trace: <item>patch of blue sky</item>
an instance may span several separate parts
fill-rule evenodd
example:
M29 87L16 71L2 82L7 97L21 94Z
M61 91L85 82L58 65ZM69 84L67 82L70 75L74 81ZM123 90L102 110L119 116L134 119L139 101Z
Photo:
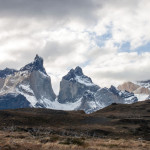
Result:
M83 63L79 65L83 68L90 64L91 60L90 59L86 61Z
M106 33L100 36L95 33L96 32L88 32L90 36L90 40L95 42L95 44L99 47L103 47L104 46L106 41L112 38L112 34L110 28Z
M102 47L104 46L106 41L112 38L112 36L111 32L109 32L105 33L105 34L101 36L97 36L95 40L95 41L97 45L97 46Z
M144 52L150 52L150 42L141 46L138 47L132 50L131 49L130 42L125 42L121 45L121 47L119 43L115 43L115 47L116 45L118 47L118 51L121 52L138 52L138 54L140 54Z
M106 31L103 35L99 35L95 32L83 31L86 32L89 34L90 40L95 42L95 44L99 47L103 47L104 46L106 41L112 38L112 26L113 26L111 22L110 24L106 26L107 30Z
M113 44L117 47L118 47L118 51L121 52L131 52L130 46L131 48L130 42L124 42L123 44L117 43Z
M83 68L90 64L91 60L90 59L88 60L84 61L86 62L81 63L74 67L81 66L79 67ZM72 68L73 70L73 68L69 66L68 68L67 66L67 70L70 71Z
M133 50L139 53L140 54L144 52L150 52L150 42L148 42L148 43L139 47Z

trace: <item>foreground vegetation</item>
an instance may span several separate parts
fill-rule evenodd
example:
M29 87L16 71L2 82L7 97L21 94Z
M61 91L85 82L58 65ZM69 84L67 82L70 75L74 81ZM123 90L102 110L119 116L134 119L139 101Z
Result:
M62 111L46 109L40 109L30 108L26 109L4 110L0 110L0 150L72 150L85 150L83 149L92 150L150 150L150 100L127 105L123 104L113 104L108 107L91 114L86 114L82 111Z
M146 141L141 139L133 139L129 140L125 139L108 139L102 138L104 139L98 138L92 138L76 137L65 136L51 135L48 136L47 134L45 135L33 135L29 132L24 132L0 131L0 149L3 150L71 150L69 149L76 150L82 150L86 149L87 150L149 150L150 146L150 141Z

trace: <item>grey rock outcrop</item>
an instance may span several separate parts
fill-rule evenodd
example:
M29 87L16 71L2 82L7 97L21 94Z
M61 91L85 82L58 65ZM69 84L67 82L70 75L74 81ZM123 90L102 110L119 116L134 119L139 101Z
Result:
M5 78L0 78L0 91L3 87L5 82Z
M131 92L135 94L150 94L150 89L148 88L149 86L149 81L145 82L147 81L138 81L137 84L130 82L126 82L118 86L118 88L119 90Z
M83 96L84 92L88 90L92 92L96 92L99 88L100 87L96 85L92 82L91 78L88 77L84 75L81 68L79 67L74 68L76 69L71 69L67 75L63 77L61 82L60 83L60 91L58 96L58 100L60 103L75 102L80 98Z
M118 86L118 89L123 91L127 90L125 91L133 92L140 87L140 86L134 83L130 82L126 82Z
M113 103L124 103L124 99L123 99L118 95L117 95L112 92L107 88L103 88L101 89L100 89L96 92L95 97L95 98L97 102L98 103L104 107L111 105Z
M83 110L87 113L91 113L114 103L133 103L137 101L137 99L134 94L127 91L121 91L112 86L109 88L101 88L93 83L90 77L84 75L82 69L79 67L70 70L67 75L65 75L60 83L60 90L57 99L52 87L51 83L51 79L48 75L43 65L43 59L36 54L34 61L26 65L18 71L6 69L5 71L2 71L2 77L0 77L0 109L18 108L31 107L49 108L53 109L66 110Z
M13 109L22 108L26 108L31 107L29 102L23 95L19 94L13 94L9 93L9 94L1 96L0 97L0 110L5 109Z
M124 103L122 104L129 103L133 103L137 101L137 98L133 95L135 94L126 91L122 92L114 87L115 86L111 86L108 90L108 88L101 88L93 83L91 79L83 74L82 69L79 67L74 68L76 69L71 69L67 75L63 77L61 82L60 85L60 90L58 98L58 101L63 104L71 103L80 102L78 106L77 105L76 110L83 110L87 113L91 113L98 110L110 105L113 103Z
M4 78L9 75L13 75L16 71L17 73L17 70L8 68L3 69L5 70L0 70L0 78Z
M148 95L150 95L150 81L148 80L146 81L138 81L135 83L130 82L126 82L118 86L118 89L124 91L133 93L137 96L138 100L138 101L142 101L147 99Z
M116 102L119 103L124 103L129 104L134 103L138 101L137 97L134 95L134 93L126 91L125 89L125 91L121 91L119 90L113 86L111 86L109 90L120 99L121 99L123 100Z
M40 71L44 73L46 76L47 74L43 65L43 58L37 55L36 56L34 59L34 61L26 65L22 68L21 67L20 71L27 71L31 72L36 71Z
M118 90L113 86L112 85L109 89L107 88L99 88L96 92L86 91L85 92L82 97L80 106L75 109L78 110L83 110L87 113L91 113L108 106L112 104L113 103L129 104L137 102L137 97L135 97L133 93L126 92L122 92Z
M51 79L47 74L44 68L43 63L43 59L37 55L36 56L33 62L27 65L18 71L12 74L7 76L4 78L0 78L0 94L1 96L4 95L11 93L15 93L23 95L28 100L32 107L41 106L46 108L49 107L49 103L55 100L56 96L54 92L53 91L51 83Z
M150 80L145 80L141 81L137 81L137 84L143 87L150 89Z
M54 101L56 97L52 88L51 82L51 78L38 71L33 71L30 76L29 80L31 88L32 89L34 93L36 98L39 99L45 98L49 100Z
M100 106L96 103L94 94L96 94L90 91L88 89L83 95L81 99L81 103L79 107L76 108L76 110L83 110L88 114L100 109Z

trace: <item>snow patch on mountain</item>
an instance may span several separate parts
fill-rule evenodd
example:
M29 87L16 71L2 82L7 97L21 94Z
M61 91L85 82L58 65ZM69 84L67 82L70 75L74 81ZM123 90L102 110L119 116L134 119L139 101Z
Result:
M19 70L22 71L30 71L28 72L36 71L40 71L47 75L46 71L43 65L43 58L39 57L41 56L36 55L36 58L35 56L34 61L26 65Z
M37 98L36 100L33 90L31 89L29 84L21 84L16 88L16 92L23 95L25 98L26 96L26 98L30 103L32 107L36 107L35 106L37 102Z
M76 101L77 102L71 103L72 102L68 103L70 102L63 104L58 102L58 100L56 97L55 101L50 101L47 99L44 98L40 101L38 102L40 108L43 104L46 108L57 110L69 110L67 111L75 110L79 105L80 107L81 102L81 98Z
M6 96L8 101L10 101L12 96L15 99L12 105L15 104L16 100L20 100L20 97L25 100L21 102L25 105L24 106L40 108L48 108L58 110L83 110L87 113L91 113L98 110L110 105L113 103L133 103L137 101L137 99L134 94L126 91L120 91L113 86L109 88L101 88L93 83L90 77L83 74L82 68L78 67L69 71L68 74L63 77L60 83L60 90L59 94L57 98L52 88L51 83L51 78L47 74L43 65L43 59L36 54L34 61L28 64L23 67L18 71L14 71L8 70L6 77L2 80L0 80L0 95L6 95L10 93L16 93L16 96L11 95ZM19 99L17 96L19 94Z
M137 81L136 84L138 84L140 86L150 89L150 80L146 80L144 81Z
M123 99L125 100L125 104L131 104L135 102L136 102L137 97L135 98L135 96L133 96ZM135 99L135 100L134 102L133 99Z
M90 79L84 76L76 76L75 79L76 81L87 86L93 86L96 85L92 83Z
M135 94L135 95L138 99L138 101L142 101L147 100L149 95L147 94Z
M5 78L6 76L14 74L15 72L19 72L17 70L8 68L3 69L5 70L0 70L0 78Z

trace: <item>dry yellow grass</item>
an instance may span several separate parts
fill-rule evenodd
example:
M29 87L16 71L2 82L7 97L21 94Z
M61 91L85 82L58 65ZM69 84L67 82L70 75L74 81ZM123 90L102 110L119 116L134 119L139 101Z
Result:
M150 150L150 141L138 140L128 139L130 140L120 139L116 140L110 139L98 139L94 138L84 139L84 144L81 146L76 145L72 144L69 145L61 144L62 141L68 138L68 137L64 137L60 136L58 137L53 135L49 137L50 136L43 136L35 137L30 134L31 133L20 132L16 132L0 131L0 150L72 150L70 149L75 150ZM73 138L74 137L69 137L71 138Z

